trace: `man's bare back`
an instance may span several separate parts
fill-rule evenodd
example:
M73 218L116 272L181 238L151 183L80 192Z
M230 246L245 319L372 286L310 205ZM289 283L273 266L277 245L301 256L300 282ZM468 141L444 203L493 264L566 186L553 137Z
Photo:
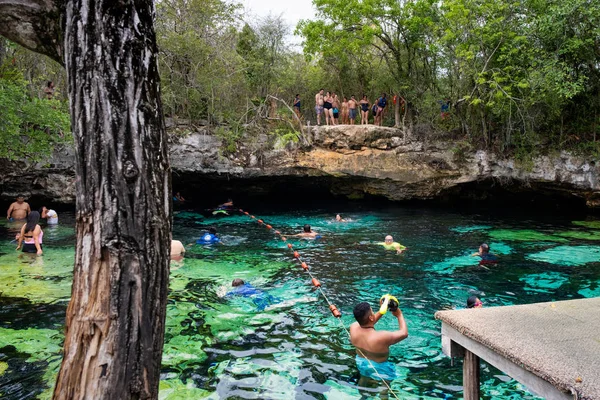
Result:
M388 359L390 346L404 340L408 335L408 329L402 313L399 308L391 313L398 319L399 327L398 331L376 331L374 326L382 316L379 312L374 314L367 303L362 303L356 306L354 312L357 322L353 323L350 328L351 343L356 347L358 356L377 362L384 362ZM357 310L362 306L363 309L358 311L360 315L357 315ZM358 323L359 318L362 320Z

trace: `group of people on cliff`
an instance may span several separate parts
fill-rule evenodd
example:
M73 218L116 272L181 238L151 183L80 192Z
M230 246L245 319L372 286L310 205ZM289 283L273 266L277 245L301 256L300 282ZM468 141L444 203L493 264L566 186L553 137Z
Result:
M369 112L374 116L374 124L380 126L384 117L388 100L384 92L372 105L366 95L363 95L361 99L357 100L353 94L349 98L343 96L341 100L335 92L325 92L322 88L315 96L315 110L317 117L317 125L321 125L323 115L324 116L326 125L339 125L341 119L341 124L354 125L360 114L360 125L367 125L369 122ZM300 95L296 94L293 104L294 111L299 118L301 118L301 102Z
M16 250L21 250L26 253L35 253L42 256L43 252L42 245L44 232L39 224L40 218L46 219L48 225L54 225L58 224L58 215L55 210L49 209L43 206L37 211L32 211L30 205L26 202L23 195L18 195L15 202L10 205L6 215L8 221L17 223L21 221L24 222L19 231L16 235L14 241L18 242Z

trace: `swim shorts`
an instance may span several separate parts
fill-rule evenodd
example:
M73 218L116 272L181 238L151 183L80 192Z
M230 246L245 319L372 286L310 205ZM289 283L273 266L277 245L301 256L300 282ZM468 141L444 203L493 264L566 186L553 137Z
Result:
M356 354L355 360L356 360L357 367L361 375L367 377L378 380L382 378L386 380L393 380L397 378L395 366L392 362L388 361L383 362L379 363L374 361L370 361ZM376 369L377 375L375 372Z
M315 106L315 110L318 115L322 114L324 109L323 106Z
M356 109L349 109L349 118L353 120L354 119L356 118L357 113Z

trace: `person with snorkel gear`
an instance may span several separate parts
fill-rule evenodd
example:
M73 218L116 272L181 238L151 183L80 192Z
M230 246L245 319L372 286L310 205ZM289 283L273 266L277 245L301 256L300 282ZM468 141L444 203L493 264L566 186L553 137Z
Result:
M386 294L380 300L380 310L374 314L368 302L362 302L356 305L353 311L356 322L350 326L351 343L356 347L356 361L359 371L363 376L376 379L392 380L396 378L395 365L388 360L390 346L400 342L408 337L408 328L397 299L393 296ZM398 331L376 331L374 326L388 310L398 321Z
M394 242L393 238L391 235L387 235L384 242L379 242L378 244L383 246L385 250L395 250L397 254L400 254L406 250L407 248L397 242Z

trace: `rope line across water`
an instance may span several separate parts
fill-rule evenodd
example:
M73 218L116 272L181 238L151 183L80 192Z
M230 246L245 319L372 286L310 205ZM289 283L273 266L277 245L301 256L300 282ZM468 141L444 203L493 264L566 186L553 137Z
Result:
M298 251L294 250L292 243L287 243L287 238L281 234L281 232L273 229L271 225L267 224L261 219L257 219L256 217L241 209L236 209L241 213L256 221L259 225L263 225L269 230L273 230L275 235L279 237L283 242L287 244L288 249L293 252L294 258L299 262L301 267L308 273L311 278L313 284L323 297L328 304L333 316L334 316L348 336L351 339L349 330L346 327L341 320L341 313L333 303L328 298L322 288L321 284L311 272L307 263L303 261ZM375 371L375 375L382 381L394 398L399 399L398 397L384 378L380 375L376 368L372 363L360 349L356 348L357 352L367 361L371 368Z

